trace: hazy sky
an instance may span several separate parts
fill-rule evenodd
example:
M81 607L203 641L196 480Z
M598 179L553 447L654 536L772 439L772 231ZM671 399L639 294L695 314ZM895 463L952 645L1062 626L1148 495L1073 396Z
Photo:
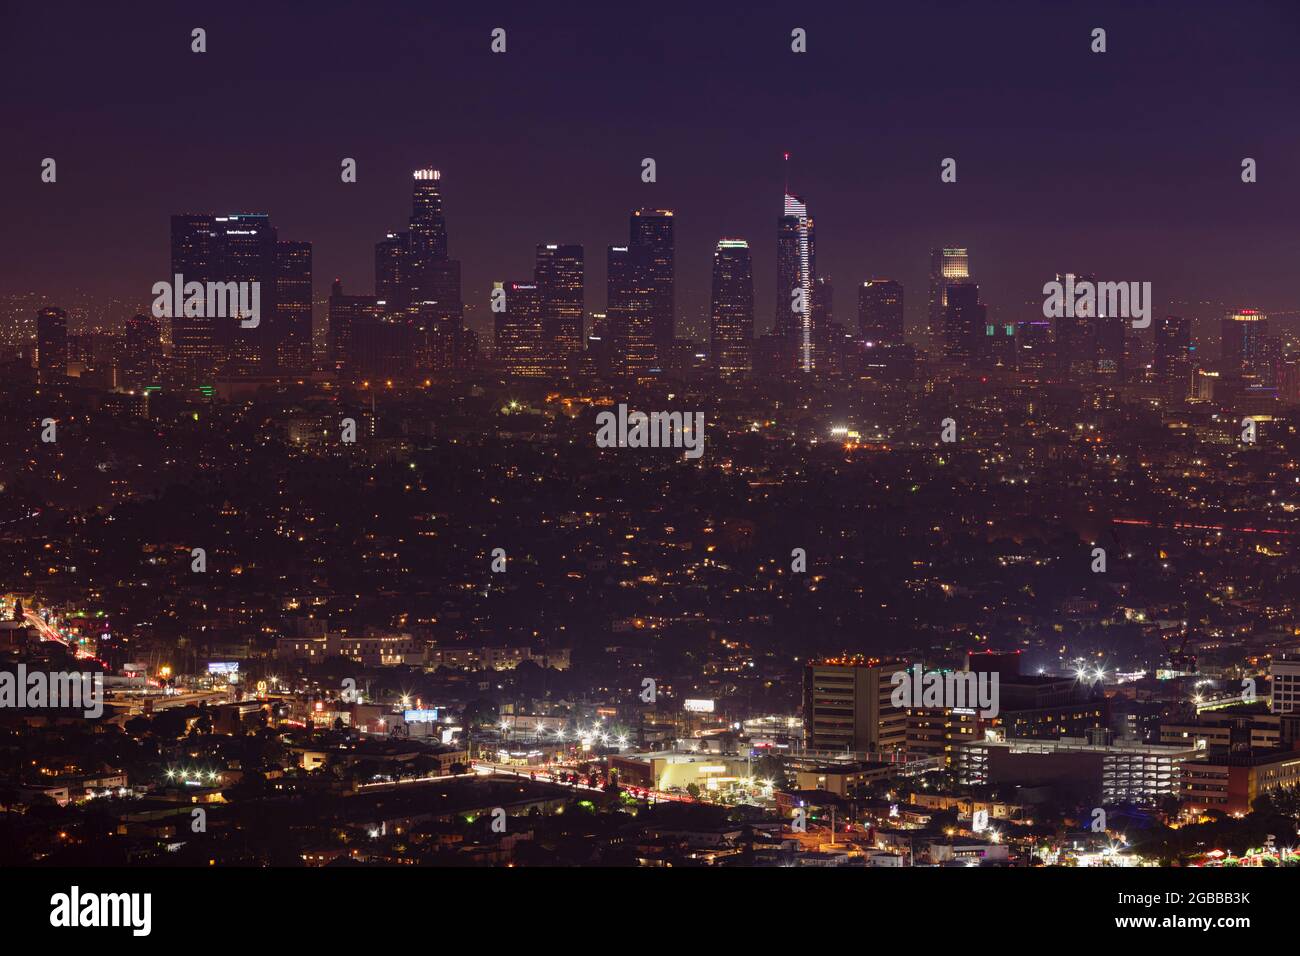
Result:
M837 318L853 324L858 281L883 274L903 281L912 323L925 312L927 251L932 245L967 245L986 301L1006 319L1034 314L1042 285L1056 271L1093 272L1103 279L1152 281L1157 315L1191 299L1296 310L1300 157L1297 109L1300 4L1279 3L658 3L599 4L297 3L46 3L10 4L0 40L0 92L6 148L0 151L0 289L61 293L70 286L148 301L150 285L167 276L170 213L268 211L283 238L313 241L318 295L339 275L355 293L373 289L373 243L410 214L410 169L427 163L443 169L451 253L463 262L466 299L483 319L491 280L529 277L536 242L580 242L588 252L588 309L604 306L604 247L626 242L628 211L642 205L677 209L678 301L686 331L696 331L707 302L712 247L725 234L753 243L759 327L770 325L775 299L775 229L781 205L783 150L792 152L791 181L817 219L819 271L835 281ZM358 161L359 183L339 182L343 157ZM508 53L489 52L491 29L507 29ZM940 160L957 159L958 183L940 183ZM57 159L58 183L40 183L41 159ZM1259 183L1240 182L1244 156L1258 160ZM1108 53L1089 52L1092 28L1106 28ZM790 52L792 28L808 30L808 53ZM208 53L191 53L190 30L207 29ZM658 183L641 183L640 161L657 160Z

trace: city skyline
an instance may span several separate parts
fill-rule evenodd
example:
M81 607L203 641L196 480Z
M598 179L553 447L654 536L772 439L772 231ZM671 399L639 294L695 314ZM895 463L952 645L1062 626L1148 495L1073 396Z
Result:
M11 230L0 247L24 290L64 294L69 280L53 263L76 263L77 285L97 296L126 297L162 270L160 221L185 211L267 212L294 236L314 243L317 302L336 276L352 289L369 289L374 240L394 225L384 212L401 204L405 173L426 161L445 171L456 188L448 203L472 326L484 330L491 283L529 269L529 250L537 243L577 243L589 251L589 284L603 286L603 258L590 255L620 238L619 220L635 207L676 209L678 325L696 338L706 337L712 247L721 236L749 239L761 291L775 271L776 251L767 239L784 178L782 154L791 152L790 189L811 203L821 236L820 271L842 289L885 275L920 293L929 249L952 243L977 250L983 296L996 315L1015 320L1047 276L1076 267L1101 275L1136 273L1153 282L1161 302L1213 302L1274 312L1297 310L1286 265L1293 244L1280 211L1294 204L1294 178L1286 175L1284 132L1258 117L1284 105L1269 69L1234 71L1212 58L1182 69L1207 41L1169 42L1170 24L1145 11L1112 10L1125 40L1107 52L1101 86L1085 42L1069 50L1052 14L1028 6L1011 33L981 34L981 46L964 49L962 27L974 11L957 5L929 37L953 68L985 83L1006 114L961 115L959 133L910 117L936 116L948 84L895 51L867 64L870 78L891 67L891 109L871 104L870 139L858 134L842 81L855 60L843 46L856 21L805 17L813 53L789 60L787 14L757 10L716 63L692 58L710 36L710 20L675 31L670 17L618 51L626 63L657 65L663 84L631 79L592 88L595 64L612 55L588 39L607 35L612 14L542 23L525 15L505 56L488 53L490 26L453 10L437 35L444 77L454 70L460 100L441 98L446 139L404 143L393 127L379 137L341 132L339 115L304 101L294 119L299 139L273 164L198 147L206 129L223 126L228 107L214 100L241 16L213 13L212 43L194 91L211 113L141 115L139 107L120 112L114 131L90 129L61 155L57 134L38 147L46 113L22 123L31 151L3 156L5 205L28 222L21 244ZM734 107L760 101L777 65L808 83L779 94L783 103L803 102L799 124L773 110L743 134L706 125L700 85L752 83ZM1217 41L1263 51L1280 42L1292 13L1264 8L1255 18L1212 18ZM524 117L498 95L504 84L557 48L565 53L543 80L557 91ZM1219 112L1218 142L1189 151L1157 137L1191 102ZM143 59L152 45L169 69L188 67L188 47L163 40L170 30L188 35L189 25L168 12L133 37ZM33 72L18 114L87 93L74 74ZM574 108L605 110L624 118L602 137L565 146ZM326 86L353 110L386 103L378 76L349 74L346 87ZM122 137L159 126L182 150L178 162L159 164ZM1154 97L1176 70L1185 89L1163 101L1155 119L1123 95L1123 81L1142 82ZM547 149L504 162L490 126L504 138L555 130ZM100 70L108 95L143 89L129 57ZM126 238L107 247L92 240L85 217L92 208L108 213ZM239 51L240 85L284 81ZM263 43L299 25L274 11L258 21ZM1000 44L1042 68L1036 77L999 63ZM94 70L108 51L89 46L68 54L79 69ZM909 332L927 321L921 294L907 299ZM565 204L547 183L581 184L582 202ZM39 160L61 158L58 183L40 183ZM891 11L891 26L905 36L921 28L915 17ZM358 160L357 183L340 183L338 165L347 156ZM1240 183L1241 157L1259 160L1259 182ZM953 155L959 163L956 183L939 182L940 161ZM675 133L655 133L668 109L687 124ZM640 162L646 156L657 160L658 182L640 182ZM804 130L835 130L837 146L831 153ZM16 29L40 30L44 14L24 10ZM269 127L258 140L285 151L282 128ZM341 25L345 15L326 6L318 30ZM491 97L496 113L469 109L477 97ZM417 69L406 54L388 79ZM1059 112L1041 110L1047 95L1059 96ZM583 91L577 98L558 96L559 85ZM760 307L758 332L772 320Z
M909 926L970 906L950 869L1001 869L976 881L1021 931L1072 927L1237 929L1287 923L1275 869L1300 867L1300 289L1293 280L1300 143L1290 118L1300 8L1249 0L1235 6L946 2L920 7L576 8L321 4L282 10L238 0L209 11L146 3L130 12L56 1L15 11L0 93L16 143L0 161L0 729L0 863L32 874L7 902L22 921L180 939L202 900L238 896L232 915L301 914L286 938L301 947L346 921L401 929L400 899L439 883L433 869L655 869L699 912L684 869L842 870ZM545 905L506 938L559 925ZM701 941L677 915L643 926ZM452 897L496 903L499 884Z

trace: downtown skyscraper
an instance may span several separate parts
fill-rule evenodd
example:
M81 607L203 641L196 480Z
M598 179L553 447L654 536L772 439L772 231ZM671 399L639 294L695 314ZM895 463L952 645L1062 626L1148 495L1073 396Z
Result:
M572 370L583 351L584 317L585 263L583 246L574 244L542 244L537 246L534 274L534 283L538 289L542 345L546 365L554 374Z
M793 352L796 367L807 373L814 369L813 321L813 301L816 272L815 226L804 199L790 193L787 188L784 197L783 213L778 220L776 307L774 333L788 353Z
M710 322L710 355L712 368L722 376L745 375L751 370L754 326L754 304L751 254L748 241L724 238L718 242L713 259Z
M949 285L970 281L969 257L967 248L953 247L931 249L929 283L929 319L928 330L931 348L947 350L948 340L945 330Z
M675 260L674 211L662 209L638 209L631 212L630 223L629 248L641 251L649 287L649 303L652 339L655 347L655 363L662 368L667 366L672 354L675 335Z
M542 293L535 282L508 281L494 284L493 297L502 303L503 308L494 314L494 336L497 361L507 375L519 377L542 377L548 373L546 350L544 346Z
M312 367L312 339L313 323L312 300L312 243L280 240L276 245L275 281L276 321L273 327L273 344L276 369L293 373L308 373Z
M278 309L279 270L282 266L294 273L286 289L295 289L297 306L290 316L301 332L303 317L301 286L306 279L306 324L310 327L310 244L289 244L282 259L277 232L268 215L239 213L222 216L206 214L173 215L171 219L171 281L258 284L261 313L255 326L245 326L240 316L171 315L173 360L186 380L197 381L217 375L249 375L272 374L278 369L281 342L289 337L285 316Z
M449 257L448 233L443 204L443 174L439 169L424 167L412 171L412 211L407 230L387 233L375 246L375 298L390 323L407 322L411 339L411 370L422 371L462 368L471 363L477 346L474 334L465 329L460 262Z
M610 341L610 365L615 374L637 378L646 377L656 364L653 317L654 288L651 264L645 247L631 246L610 246L607 251L607 322Z
M40 310L37 316L37 366L42 384L60 380L66 377L68 372L69 352L67 322L67 314L63 309L48 307Z
M866 340L879 344L900 345L904 343L904 290L900 283L891 279L872 279L862 283L859 289L858 314L858 330Z
M1221 320L1221 359L1224 370L1229 373L1252 375L1262 379L1268 379L1266 366L1267 356L1265 345L1269 330L1268 315L1253 309L1242 309L1226 313Z

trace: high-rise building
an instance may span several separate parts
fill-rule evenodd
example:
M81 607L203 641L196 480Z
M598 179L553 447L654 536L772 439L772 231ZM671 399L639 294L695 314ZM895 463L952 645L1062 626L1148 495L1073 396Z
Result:
M1268 315L1252 309L1244 309L1225 314L1221 324L1221 358L1225 372L1258 375L1264 372L1265 358L1265 340L1268 335Z
M652 333L656 354L656 364L664 368L669 362L675 337L675 260L674 215L673 210L653 209L638 209L631 212L629 248L643 250L649 284Z
M1040 318L1019 322L1016 332L1016 354L1015 367L1021 371L1037 373L1041 376L1054 366L1053 327L1050 319Z
M542 345L547 366L554 372L571 371L583 350L585 266L583 246L571 244L544 244L537 246L534 281L539 293L542 318Z
M946 351L947 343L945 324L948 304L948 286L954 283L966 283L971 278L967 248L946 247L932 249L929 280L929 324L928 329L932 348L937 349L941 345Z
M67 376L69 360L69 347L66 312L60 308L49 307L40 310L37 315L37 367L41 383L60 379Z
M393 340L401 338L401 332L375 328L383 321L384 311L374 296L344 295L342 281L336 278L333 283L329 304L328 358L330 366L347 377L375 374L381 366L390 367L392 363L379 357L401 345ZM399 328L404 328L406 324L404 318L399 321Z
M873 279L863 282L859 288L858 313L858 329L865 339L877 344L898 345L903 344L905 327L904 318L904 291L901 283L891 279Z
M174 215L171 219L171 248L172 282L178 274L183 283L246 283L257 286L258 313L256 325L244 326L245 316L216 314L215 303L205 301L202 315L172 315L173 358L190 380L210 377L215 374L261 373L275 367L280 320L277 309L277 233L266 214L240 214L221 216L201 214Z
M162 363L161 322L152 316L140 314L126 321L124 353L122 359L123 383L129 388L135 389L160 384L162 375Z
M1079 381L1093 378L1099 366L1099 322L1096 314L1080 315L1071 316L1063 314L1056 319L1056 339L1059 374L1062 380ZM1093 274L1056 274L1056 280L1070 289L1082 283L1096 283L1096 278Z
M747 240L723 238L718 242L713 259L710 320L711 364L717 373L724 376L744 375L751 371L754 327L754 304L751 251Z
M294 373L310 372L312 365L312 244L308 242L278 241L276 247L276 313L273 319L274 324L275 368Z
M443 208L441 171L432 168L416 169L413 175L413 211L409 221L405 254L403 261L407 286L407 305L412 307L425 305L433 315L459 323L463 315L460 262L449 258L447 232Z
M526 377L539 377L547 374L547 357L544 347L544 329L542 295L537 283L506 282L496 284L504 293L504 310L494 315L495 349L498 362L507 375Z
M609 328L612 367L618 374L644 378L657 363L653 336L653 289L650 266L644 249L624 246L610 246L607 255L607 317Z
M796 367L806 372L814 370L813 315L813 300L816 271L815 224L803 199L787 191L784 196L783 213L778 220L776 312L774 330L776 337L794 348Z
M1126 346L1130 319L1120 316L1099 316L1096 321L1097 337L1097 360L1096 371L1100 377L1125 381L1127 373L1127 351Z
M979 286L971 282L950 283L946 288L946 301L944 327L944 355L949 358L968 361L987 356L990 352L987 327L987 308L979 302Z
M1191 392L1192 384L1192 360L1191 323L1188 319L1167 315L1155 323L1154 372L1162 398L1170 402L1179 403L1187 399Z
M408 248L413 272L418 273L424 264L430 261L440 261L448 258L448 247L441 186L442 172L428 167L413 171L413 210L409 222Z
M1271 711L1276 714L1288 714L1300 712L1300 655L1292 654L1282 654L1273 658L1270 664L1271 696Z
M406 261L409 232L389 232L375 247L375 296L391 311L400 311L406 309L409 289Z
M852 658L814 661L807 664L804 673L804 728L806 749L815 751L883 752L902 748L905 744L907 728L907 710L893 706L891 698L894 686L891 680L893 674L908 667L907 662Z

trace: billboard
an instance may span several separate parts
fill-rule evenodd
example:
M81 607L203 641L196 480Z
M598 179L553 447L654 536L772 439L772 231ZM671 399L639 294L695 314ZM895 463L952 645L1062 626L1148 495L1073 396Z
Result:
M685 699L683 703L683 709L688 712L699 713L713 713L715 709L715 703L713 699Z

